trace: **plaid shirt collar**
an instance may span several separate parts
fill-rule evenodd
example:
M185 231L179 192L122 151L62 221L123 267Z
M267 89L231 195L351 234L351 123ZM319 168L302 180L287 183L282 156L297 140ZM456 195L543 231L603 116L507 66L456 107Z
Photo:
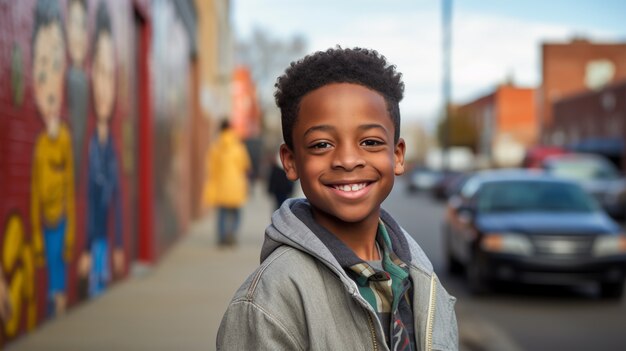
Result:
M346 245L332 233L314 220L308 203L304 202L297 205L292 208L293 213L317 236L333 255L342 268L347 269L359 263L365 263ZM400 228L385 211L381 209L381 219L379 219L378 231L376 239L382 252L386 251L390 253L390 259L394 262L411 262L411 255L406 240Z

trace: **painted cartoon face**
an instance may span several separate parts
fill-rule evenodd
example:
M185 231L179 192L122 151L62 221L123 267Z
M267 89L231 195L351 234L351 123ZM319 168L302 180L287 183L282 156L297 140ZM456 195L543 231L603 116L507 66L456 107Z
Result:
M84 7L77 1L71 1L68 11L67 26L68 44L68 48L72 61L77 65L82 65L86 55L87 49L87 20Z
M113 109L115 89L115 77L114 56L112 36L105 32L97 36L94 60L92 64L92 74L94 101L96 115L99 120L106 120L111 117Z
M63 98L63 82L65 70L65 48L61 29L59 23L54 22L46 26L41 27L38 31L34 41L33 52L33 66L34 92L37 107L46 125L49 125L56 122L60 119L61 106Z
M347 83L338 83L324 86L309 93L302 98L296 124L293 131L293 151L283 146L281 151L287 176L292 180L300 179L302 188L312 207L317 220L328 228L347 222L354 223L378 218L380 205L390 192L394 183L394 175L403 174L404 153L405 147L403 139L394 145L394 126L388 112L385 100L381 94L360 85Z

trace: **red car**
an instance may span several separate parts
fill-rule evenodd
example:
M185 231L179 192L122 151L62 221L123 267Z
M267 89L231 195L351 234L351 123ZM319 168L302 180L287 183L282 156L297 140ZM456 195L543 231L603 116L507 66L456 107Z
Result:
M553 146L537 146L528 150L524 159L522 163L522 167L527 168L542 168L542 165L545 159L551 156L567 154L567 150L559 147Z

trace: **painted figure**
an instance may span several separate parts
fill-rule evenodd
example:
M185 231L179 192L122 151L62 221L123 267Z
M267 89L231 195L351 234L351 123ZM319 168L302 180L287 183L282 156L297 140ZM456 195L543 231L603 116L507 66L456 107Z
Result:
M22 321L26 320L26 329L31 330L36 326L37 316L37 306L35 290L35 271L32 247L27 239L22 218L18 213L12 213L7 220L3 237L1 266L3 275L0 280L0 318L3 322L5 335L10 338L18 334Z
M78 171L81 168L83 152L83 146L86 130L86 125L88 113L89 86L86 72L84 67L88 44L87 39L88 34L87 21L87 5L86 0L69 0L66 25L68 50L70 59L70 63L66 77L67 101L69 120L71 125L73 145L73 151L75 159L75 179L79 180Z
M96 119L96 133L90 138L88 154L88 186L87 237L86 250L82 257L80 266L83 267L83 274L89 274L89 295L93 297L103 292L111 278L109 259L111 255L109 247L109 216L113 215L114 233L113 268L118 275L122 273L124 266L124 256L122 242L121 199L118 157L114 148L110 127L110 120L113 115L115 100L115 68L114 45L110 17L105 2L101 2L97 8L96 29L93 41L92 78L93 103Z
M49 314L55 315L65 311L67 301L66 292L66 264L71 261L73 254L75 225L74 174L72 146L70 133L60 116L63 99L63 83L65 71L65 46L62 29L60 8L57 0L38 0L35 11L35 22L32 40L32 75L36 106L46 128L40 133L35 142L31 190L31 215L36 264L47 266Z

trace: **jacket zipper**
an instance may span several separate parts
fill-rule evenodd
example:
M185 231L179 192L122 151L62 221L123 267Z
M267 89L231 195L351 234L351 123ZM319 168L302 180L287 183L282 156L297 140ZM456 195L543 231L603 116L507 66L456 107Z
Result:
M366 311L368 318L368 323L370 331L372 338L373 347L374 351L377 351L378 349L377 341L376 339L376 335L372 319L371 314L369 311Z
M427 351L431 351L433 342L432 338L433 332L434 312L436 300L436 284L434 272L431 277L430 293L428 314L427 321L427 334L425 342L425 348Z

